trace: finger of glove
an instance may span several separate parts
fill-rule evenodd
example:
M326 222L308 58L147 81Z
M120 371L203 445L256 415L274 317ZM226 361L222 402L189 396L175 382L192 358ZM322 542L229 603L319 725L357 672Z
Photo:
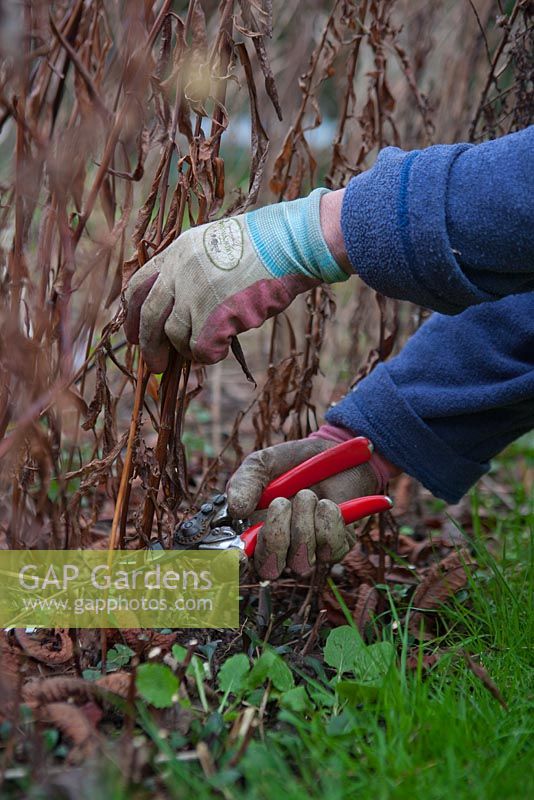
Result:
M194 361L200 364L209 365L217 363L223 360L227 357L230 350L231 342L231 336L223 338L211 336L208 340L204 329L203 334L203 339L192 344L191 351L191 356Z
M247 457L229 481L227 488L228 507L231 514L237 518L248 518L256 509L263 491L271 481L306 460L327 448L331 444L325 441L304 439L277 445L254 452Z
M315 516L316 556L318 562L327 563L334 563L339 561L346 555L350 547L345 524L339 507L330 500L324 499L318 502L316 507Z
M193 357L190 346L192 326L190 313L187 308L178 308L177 303L175 298L174 306L165 323L164 331L167 338L176 351L185 358L193 361Z
M318 497L332 500L336 504L355 498L377 493L379 486L377 478L371 467L367 464L363 464L357 467L346 470L311 487Z
M316 539L315 534L315 514L318 498L312 491L306 489L297 493L292 501L291 531L290 542L287 558L287 566L295 573L301 575L307 574L312 568L315 562Z
M135 344L139 344L139 335L141 308L158 277L159 271L153 262L149 262L133 275L125 291L125 297L127 304L127 310L124 325L126 336L129 342Z
M273 580L280 575L285 565L290 542L292 508L290 501L284 498L277 498L270 504L265 522L258 534L258 539L254 555L254 564L260 578L266 580Z
M173 291L161 273L143 303L140 315L139 340L142 353L148 367L152 372L161 372L166 368L169 354L169 341L165 333L165 323L172 310L174 299Z

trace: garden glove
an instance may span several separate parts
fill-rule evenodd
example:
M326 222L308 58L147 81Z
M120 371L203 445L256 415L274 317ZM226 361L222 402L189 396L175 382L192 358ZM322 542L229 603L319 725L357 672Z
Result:
M237 216L223 219L187 230L164 251L155 256L132 277L126 292L128 308L125 325L127 337L131 343L139 343L147 365L152 371L160 372L167 366L169 342L181 355L201 363L215 363L227 355L232 336L261 325L265 320L285 309L297 295L323 282L330 283L346 280L348 276L332 256L324 239L320 223L320 201L327 189L317 189L306 198L272 205Z
M331 447L356 435L344 429L324 424L317 432L305 439L288 442L257 451L248 456L230 480L227 489L228 508L232 517L257 521L265 516L264 524L260 530L254 556L254 564L260 578L270 580L277 578L286 566L298 574L307 574L316 563L333 563L341 560L354 545L356 537L353 526L346 526L338 506L343 501L384 491L388 478L389 463L374 453L371 461L340 473L296 494L292 499L277 498L272 501L266 512L254 514L263 491L271 481L301 463Z

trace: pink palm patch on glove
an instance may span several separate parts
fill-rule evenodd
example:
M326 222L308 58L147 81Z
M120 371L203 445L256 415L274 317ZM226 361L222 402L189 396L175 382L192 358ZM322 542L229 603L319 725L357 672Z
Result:
M319 282L305 277L288 275L281 278L272 278L261 280L227 299L213 311L206 321L192 349L193 358L199 362L209 364L218 362L227 356L231 341L231 337L251 329L260 327L265 321L286 309L297 295L317 286Z
M162 372L167 367L169 346L175 346L181 355L204 364L213 364L225 358L228 354L232 337L250 329L259 327L268 319L286 309L297 295L317 286L318 282L307 277L290 275L279 278L265 278L226 298L211 311L198 331L198 318L184 323L183 319L187 313L181 306L180 299L170 297L165 305L158 304L159 313L153 313L147 318L145 302L152 292L158 290L159 273L154 273L138 283L130 293L125 324L126 336L131 343L140 344L148 368L155 372ZM183 336L183 327L188 329L189 336Z

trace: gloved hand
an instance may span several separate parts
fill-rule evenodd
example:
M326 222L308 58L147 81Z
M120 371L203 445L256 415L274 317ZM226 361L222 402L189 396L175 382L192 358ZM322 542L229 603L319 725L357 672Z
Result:
M320 222L320 201L327 189L317 189L306 198L272 205L237 216L220 220L187 230L163 252L155 256L132 277L126 293L128 307L125 328L129 342L139 343L148 368L156 372L162 371L167 365L169 343L182 355L202 363L215 363L227 355L231 336L261 325L266 319L285 309L297 295L323 282L330 283L346 280L349 276L336 262L324 239Z
M254 556L255 568L262 579L272 580L279 576L286 565L297 574L307 574L316 562L332 563L341 560L355 544L354 527L345 525L338 504L349 499L382 492L389 476L387 469L393 466L374 453L371 461L340 473L296 494L292 500L277 498L271 502L259 534ZM228 508L233 517L257 521L259 516L254 514L263 490L272 480L313 456L355 435L344 429L325 424L318 432L305 439L284 443L255 452L248 456L230 480L227 489Z

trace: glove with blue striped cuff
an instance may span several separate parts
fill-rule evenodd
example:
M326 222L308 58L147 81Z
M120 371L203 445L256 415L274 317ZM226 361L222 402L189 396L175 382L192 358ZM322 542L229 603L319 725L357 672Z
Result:
M163 252L155 256L132 277L126 292L128 308L125 326L128 340L139 343L148 367L157 373L166 367L170 345L184 356L201 363L215 363L227 355L232 336L261 325L265 320L285 309L297 295L321 283L333 283L349 278L333 257L324 239L320 223L320 201L327 189L317 189L305 198L273 205L237 216L220 220L187 230Z

